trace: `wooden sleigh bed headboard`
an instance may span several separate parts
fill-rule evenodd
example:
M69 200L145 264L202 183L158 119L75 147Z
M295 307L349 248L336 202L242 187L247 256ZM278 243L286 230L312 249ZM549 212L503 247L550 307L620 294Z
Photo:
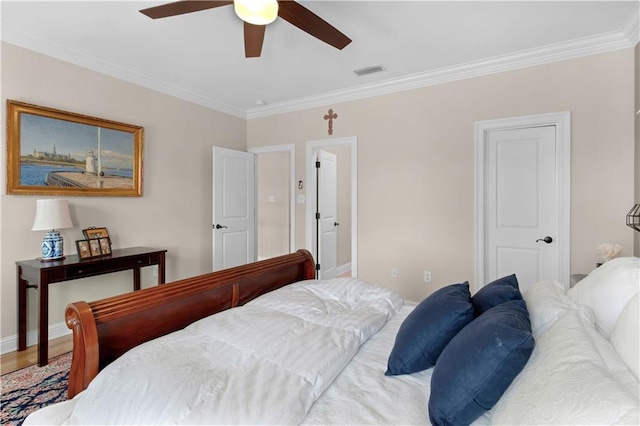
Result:
M263 294L289 284L315 278L315 264L310 253L304 249L294 253L237 267L201 275L89 303L81 301L69 304L66 309L66 324L73 332L73 358L69 376L68 395L70 399L86 388L100 370L131 348L145 342L181 329L198 320L213 314L245 303Z

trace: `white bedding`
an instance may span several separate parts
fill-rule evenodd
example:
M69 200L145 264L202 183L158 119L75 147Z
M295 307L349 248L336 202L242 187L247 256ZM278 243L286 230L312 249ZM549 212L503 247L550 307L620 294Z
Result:
M636 424L640 421L638 409L638 384L614 352L610 351L606 341L575 309L562 317L536 341L536 346L529 362L491 411L491 422L497 424L591 424L595 425Z
M383 375L387 368L387 361L399 327L406 317L416 306L410 302L405 304L397 315L388 322L385 327L360 348L359 352L313 406L304 420L305 425L365 424L369 425L414 424L429 424L427 404L430 388L431 369L414 374L390 377Z
M530 316L536 345L527 364L493 408L486 415L490 424L521 424L552 425L585 424L596 425L621 424L640 425L640 385L611 344L596 330L594 313L590 307L577 304L561 290L564 285L553 281L541 281L523 292Z
M416 305L412 302L406 302L397 314L386 323L382 329L361 346L359 350L349 363L313 405L301 424L306 425L334 425L338 424L377 425L396 425L429 424L427 402L429 398L432 369L409 375L390 377L383 375L387 367L387 360L400 325ZM25 425L63 424L76 403L72 400L50 406L29 417ZM473 424L489 424L485 415Z
M136 347L104 369L73 402L48 407L30 416L26 424L44 424L53 418L64 419L64 424L296 424L303 420L311 406L357 352L359 347L385 324L401 307L404 301L395 293L354 278L324 282L298 283L260 297L243 307L232 309L196 322L185 329ZM60 409L67 412L66 419Z
M153 406L143 406L134 392L144 388L155 395L165 393L174 396L183 391L187 398L180 398L191 414L195 407L218 410L214 405L230 405L222 412L228 417L195 417L174 419L175 423L237 423L326 425L331 424L429 424L428 406L432 369L409 375L384 376L387 363L398 329L415 304L402 302L396 294L372 287L358 280L333 280L324 284L305 283L289 286L251 303L252 319L241 320L229 312L229 319L246 324L241 333L226 329L226 322L218 325L224 329L207 339L214 316L189 326L190 332L197 332L202 346L192 353L180 353L175 344L167 344L166 350L178 355L179 361L166 360L160 354L155 381L161 385L169 379L163 369L173 365L178 376L194 378L183 385L169 381L165 390L138 384L137 372L126 370L128 379L100 386L111 387L106 410L114 410L111 399L115 397L119 404L129 404L132 411L175 410L164 402L152 401ZM597 332L594 323L595 316L589 307L578 305L565 294L560 283L544 280L522 293L529 311L536 347L528 363L495 406L473 424L640 424L640 385L609 341ZM24 424L93 423L84 418L76 418L87 394L99 383L112 380L102 372L88 389L71 401L53 405L31 415ZM229 346L229 350L248 347L267 355L269 368L286 366L298 376L293 378L286 376L274 378L263 367L268 363L260 361L254 371L237 370L239 361L219 350L224 345ZM227 365L233 368L233 378L209 371L206 362ZM275 326L280 310L295 318L292 327ZM117 423L163 423L155 419L137 417ZM372 310L366 309L368 321L361 322L355 312L372 302ZM295 335L296 340L302 337L305 347L292 347L288 342ZM202 391L202 381L216 388L206 396ZM284 345L291 349L292 358L281 359ZM348 330L358 343L346 343L344 330ZM325 329L338 322L340 331L335 334ZM238 373L250 379L234 385ZM118 413L108 413L110 419L122 419ZM122 363L118 360L104 371L111 370ZM256 384L256 389L247 389L249 384ZM95 401L103 396L93 395Z

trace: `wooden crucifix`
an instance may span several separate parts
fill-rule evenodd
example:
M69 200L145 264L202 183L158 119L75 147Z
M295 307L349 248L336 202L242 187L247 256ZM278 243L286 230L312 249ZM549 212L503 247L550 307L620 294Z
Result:
M338 119L338 114L334 113L333 109L329 109L327 114L325 115L324 116L324 120L328 120L328 134L331 135L333 134L333 119Z

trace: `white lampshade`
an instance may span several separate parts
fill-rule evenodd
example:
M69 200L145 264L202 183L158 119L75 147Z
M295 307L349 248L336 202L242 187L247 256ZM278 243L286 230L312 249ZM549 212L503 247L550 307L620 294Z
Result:
M68 200L46 199L36 200L36 215L32 229L33 231L72 228L73 226L69 210Z
M278 15L278 8L279 8L277 0L234 0L234 8L235 12L239 18L248 23L256 25L265 25L274 21Z

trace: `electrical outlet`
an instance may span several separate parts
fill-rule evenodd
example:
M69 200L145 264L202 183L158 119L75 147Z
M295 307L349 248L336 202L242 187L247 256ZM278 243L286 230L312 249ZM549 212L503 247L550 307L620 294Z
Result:
M424 282L429 283L431 282L431 271L424 271Z
M391 270L391 278L397 278L398 276L398 271L397 267L392 267Z

